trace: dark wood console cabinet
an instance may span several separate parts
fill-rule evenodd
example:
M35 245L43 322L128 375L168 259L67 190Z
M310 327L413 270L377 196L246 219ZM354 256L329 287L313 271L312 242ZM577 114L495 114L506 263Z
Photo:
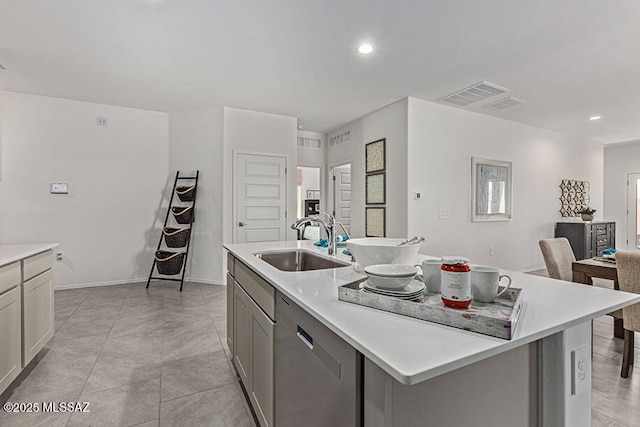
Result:
M599 221L591 222L556 222L555 237L566 237L569 241L573 249L576 259L580 260L602 255L602 250L609 248L615 248L615 222Z

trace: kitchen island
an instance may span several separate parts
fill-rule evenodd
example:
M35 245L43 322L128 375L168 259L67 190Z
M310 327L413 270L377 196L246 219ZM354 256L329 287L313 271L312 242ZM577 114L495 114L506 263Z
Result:
M579 358L591 352L591 319L640 300L640 296L508 271L513 280L513 287L524 289L524 306L513 340L505 340L427 322L344 302L338 300L338 287L365 278L351 265L333 269L298 272L280 271L254 255L259 252L295 249L323 252L308 242L274 242L254 244L230 244L224 246L236 259L363 355L362 374L362 418L366 426L415 425L490 425L494 426L509 425L582 426L590 424L591 357ZM581 380L572 384L572 361ZM331 258L349 262L350 257L339 254Z

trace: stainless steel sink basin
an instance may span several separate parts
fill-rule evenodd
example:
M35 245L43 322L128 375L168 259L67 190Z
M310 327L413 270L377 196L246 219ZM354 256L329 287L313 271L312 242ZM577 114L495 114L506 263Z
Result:
M254 254L257 258L261 259L276 268L282 271L297 272L303 271L318 270L337 268L348 266L351 264L330 259L317 255L307 251L299 250L288 250L286 251L272 251Z

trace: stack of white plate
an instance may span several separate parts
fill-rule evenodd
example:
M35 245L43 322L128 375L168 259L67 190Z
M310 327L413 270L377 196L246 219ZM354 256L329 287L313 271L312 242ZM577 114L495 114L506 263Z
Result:
M416 280L412 280L407 286L399 289L384 289L371 284L369 281L364 282L363 290L366 292L392 297L405 300L411 300L416 299L424 294L425 286L423 282Z

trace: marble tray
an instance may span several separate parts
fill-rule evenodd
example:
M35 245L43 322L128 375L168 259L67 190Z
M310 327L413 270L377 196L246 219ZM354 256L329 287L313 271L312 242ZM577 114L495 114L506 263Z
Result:
M504 294L492 303L484 303L473 301L468 309L455 309L444 306L439 293L435 294L426 293L418 299L413 301L403 300L363 291L364 280L339 287L338 299L344 301L411 317L496 337L509 340L513 338L517 324L523 305L523 290L518 288L511 288Z

